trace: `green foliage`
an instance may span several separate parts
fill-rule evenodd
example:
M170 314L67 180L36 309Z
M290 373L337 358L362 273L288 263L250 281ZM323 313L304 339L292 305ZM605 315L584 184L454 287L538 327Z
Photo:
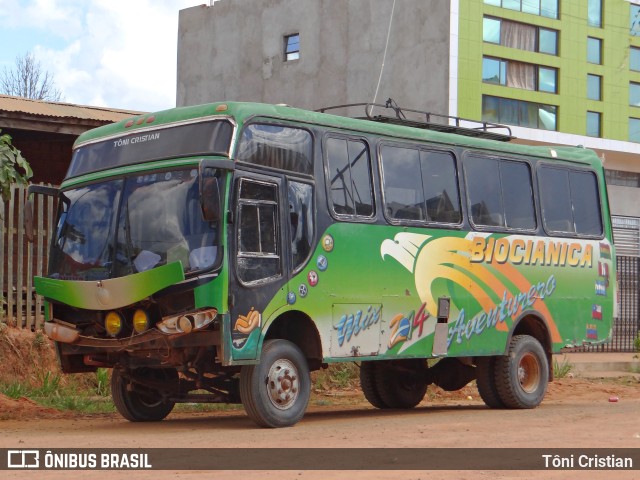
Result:
M96 384L95 388L97 395L105 397L110 395L110 383L109 370L104 368L99 368L95 373L95 378Z
M315 390L324 390L341 389L354 388L359 386L359 366L354 363L333 363L328 368L313 373L313 382Z
M634 341L634 346L636 350L636 351L640 351L640 332Z
M554 378L563 378L567 377L573 368L573 365L565 358L561 364L554 358L553 364Z
M29 164L24 157L22 157L21 152L11 144L11 137L7 134L2 134L0 129L0 194L6 202L9 198L11 185L22 185L26 186L28 181L32 176L32 170Z

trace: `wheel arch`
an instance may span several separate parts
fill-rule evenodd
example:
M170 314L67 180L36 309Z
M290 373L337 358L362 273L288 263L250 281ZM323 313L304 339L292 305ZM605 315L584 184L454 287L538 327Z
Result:
M322 364L322 346L319 333L313 321L308 315L303 312L294 310L283 313L271 323L264 337L264 341L272 339L283 339L288 340L295 344L303 353L307 359L308 364L311 371L320 369Z
M549 370L549 381L553 380L552 346L551 336L547 325L544 319L535 312L529 311L522 314L512 330L507 345L509 345L511 338L517 335L528 335L539 341L543 348L547 358Z

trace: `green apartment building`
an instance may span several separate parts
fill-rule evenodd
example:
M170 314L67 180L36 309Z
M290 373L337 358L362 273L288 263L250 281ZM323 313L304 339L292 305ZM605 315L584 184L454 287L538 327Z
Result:
M382 102L392 97L400 106L475 120L508 124L517 143L579 145L596 150L605 163L619 252L640 257L640 0L223 0L181 11L179 25L177 105L181 106L217 100L240 100L282 103L309 109L359 102Z

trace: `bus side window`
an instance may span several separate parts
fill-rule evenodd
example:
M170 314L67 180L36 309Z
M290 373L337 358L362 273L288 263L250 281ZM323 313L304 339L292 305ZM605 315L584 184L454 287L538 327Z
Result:
M313 190L311 185L295 181L289 180L288 185L288 194L290 222L290 232L292 263L292 268L294 272L298 270L303 266L311 251L314 233L313 208Z
M470 156L465 163L465 169L467 189L471 210L471 221L478 226L506 228L522 230L532 230L536 228L536 220L533 196L532 179L529 165L525 162L477 156Z
M374 214L372 182L369 151L366 143L362 141L351 140L330 137L326 141L326 159L331 202L333 211L339 215L346 215L371 218Z
M539 176L540 194L545 228L548 232L559 234L566 233L591 236L600 236L603 231L597 181L593 172L573 170L567 168L544 165L539 169Z

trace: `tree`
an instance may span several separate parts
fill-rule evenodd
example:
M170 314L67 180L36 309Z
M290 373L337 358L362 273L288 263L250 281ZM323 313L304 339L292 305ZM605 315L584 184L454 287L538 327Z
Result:
M5 67L2 77L0 79L0 90L3 94L38 100L55 101L60 101L62 96L61 91L56 88L53 77L47 71L43 72L40 64L30 52L22 56L16 57L15 70L9 70Z
M7 134L1 134L0 130L0 193L4 201L8 200L10 196L10 188L13 184L26 186L29 178L32 176L32 170L29 164L21 154L11 143L11 137Z

